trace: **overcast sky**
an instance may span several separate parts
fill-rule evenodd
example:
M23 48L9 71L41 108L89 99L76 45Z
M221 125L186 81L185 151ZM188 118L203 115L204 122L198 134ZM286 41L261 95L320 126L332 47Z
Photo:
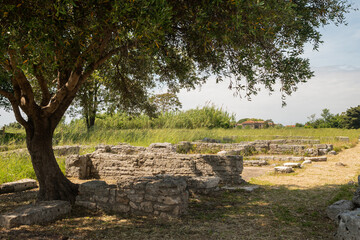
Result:
M270 97L268 91L262 91L250 101L233 96L233 92L228 89L228 81L217 85L213 79L209 79L208 83L197 89L189 92L185 90L180 92L179 97L183 105L183 110L204 106L208 101L232 113L235 113L237 119L249 117L254 118L271 119L276 123L281 123L285 125L291 125L297 123L305 123L310 115L315 113L319 117L322 109L327 108L333 113L340 113L346 111L346 109L360 105L360 10L347 15L348 26L342 25L338 27L331 25L321 29L323 43L320 47L318 51L313 51L311 47L307 48L304 56L309 58L313 71L315 71L315 76L306 83L298 86L298 90L287 98L287 106L282 108L281 96L279 91L274 92ZM0 126L15 121L12 113L7 113L0 109ZM356 8L360 8L360 0L354 0Z

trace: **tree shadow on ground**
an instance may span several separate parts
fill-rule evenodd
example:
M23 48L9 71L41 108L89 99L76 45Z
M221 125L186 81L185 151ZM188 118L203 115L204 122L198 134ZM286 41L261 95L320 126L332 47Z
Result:
M132 217L124 215L90 211L77 207L73 208L72 213L64 219L43 225L23 226L9 230L0 229L0 239L51 239L193 239L331 239L336 229L335 224L326 217L325 210L328 205L341 198L350 198L355 190L357 185L327 185L309 189L293 189L289 186L263 186L253 192L247 192L242 190L232 191L221 191L208 195L195 195L190 200L188 214L178 219L166 221L150 217ZM13 204L11 197L0 196L1 207ZM36 194L26 192L23 196L24 204L36 198Z

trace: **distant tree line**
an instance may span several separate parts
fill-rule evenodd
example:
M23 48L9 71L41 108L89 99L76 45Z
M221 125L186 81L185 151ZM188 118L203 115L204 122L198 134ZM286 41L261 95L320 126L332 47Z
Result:
M313 114L307 118L310 120L306 122L305 127L312 128L338 128L355 129L359 129L360 127L360 105L358 106L347 109L347 111L340 114L332 114L329 109L323 109L321 114L321 118L316 118L316 114ZM304 126L302 125L297 123L296 126L299 127Z

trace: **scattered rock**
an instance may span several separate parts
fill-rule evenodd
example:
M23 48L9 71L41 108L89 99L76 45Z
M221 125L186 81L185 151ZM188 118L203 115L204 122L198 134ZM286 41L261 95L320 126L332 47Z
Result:
M292 167L278 166L279 167L275 167L274 169L276 173L289 173L293 172L293 168Z
M336 162L335 164L336 166L340 166L344 167L347 166L347 165L341 162Z
M301 165L310 164L313 162L310 160L306 160L304 161L303 161Z
M329 151L328 154L331 155L337 155L337 152L333 150L331 151Z
M327 207L326 212L327 216L331 219L337 223L338 222L338 218L337 218L339 214L353 210L355 207L355 206L352 201L346 200L340 200Z
M69 202L56 200L57 201L49 201L39 202L35 204L31 205L22 206L10 212L0 215L0 226L6 228L10 228L22 225L27 225L40 224L52 221L64 215L69 213L71 211L71 207Z
M353 211L343 213L338 216L339 220L339 224L336 236L337 239L346 240L356 240L360 239L360 208L357 209Z
M287 167L297 168L301 168L301 163L295 163L289 162L291 163L284 163L284 166Z

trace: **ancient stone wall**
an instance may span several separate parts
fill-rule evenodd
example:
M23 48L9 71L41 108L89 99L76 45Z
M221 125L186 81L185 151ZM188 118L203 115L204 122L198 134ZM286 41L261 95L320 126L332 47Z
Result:
M125 181L119 181L115 184L109 185L103 181L93 181L84 183L79 186L79 194L76 199L76 204L82 206L92 209L100 209L105 211L131 214L136 215L147 215L158 216L161 218L168 218L177 217L185 213L187 209L189 194L187 188L187 183L183 177L163 176L158 176L154 177L147 177L128 179Z
M243 167L242 156L226 156L212 155L190 154L179 154L175 152L175 147L170 144L153 144L146 148L127 145L109 146L101 146L93 153L81 156L77 155L73 155L67 158L66 163L66 172L67 176L85 179L93 178L98 179L117 179L127 177L153 176L161 174L190 177L199 176L215 176L219 177L221 183L232 184L236 184L242 182L241 175Z
M309 139L277 139L273 140L259 140L250 142L232 143L218 143L196 142L181 142L175 146L178 152L186 153L190 152L197 153L203 153L208 152L215 153L221 151L227 151L231 150L236 151L238 155L249 156L255 153L283 154L294 154L299 155L318 156L326 154L334 148L331 144L319 144L319 140Z

